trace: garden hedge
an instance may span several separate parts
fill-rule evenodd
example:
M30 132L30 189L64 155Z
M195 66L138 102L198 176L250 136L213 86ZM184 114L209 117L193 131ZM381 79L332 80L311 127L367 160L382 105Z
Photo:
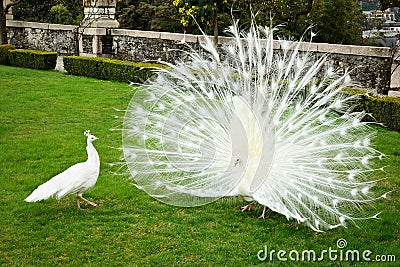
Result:
M114 80L122 82L129 82L140 83L144 81L153 74L153 68L166 68L166 66L161 64L143 63L110 59L106 58L85 57L81 56L64 56L64 67L67 72L72 75L83 76L106 80ZM361 96L355 101L356 111L364 110L374 117L369 119L384 125L389 129L392 130L400 131L400 98L386 97L373 97L365 94L365 91L348 89L344 93L351 94L357 94Z
M13 45L9 44L2 44L4 45L0 45L0 64L6 65L10 65L9 59L8 56L10 50L15 50L15 47Z
M367 116L366 119L373 122L382 123L387 129L399 131L400 133L400 98L391 97L383 96L371 96L365 93L365 91L359 90L346 90L346 93L351 94L356 94L360 96L356 100L356 111L361 111L363 110L371 115L373 118Z
M52 70L55 68L57 60L57 52L50 52L35 50L17 49L15 50L10 50L8 54L10 65L18 67L22 67L41 70Z
M156 68L165 68L165 65L160 64L144 63L126 61L104 58L100 58L77 56L67 56L63 58L64 65L64 69L71 75L83 76L106 80L113 80L123 82L130 82L139 83L144 81L153 74L153 70Z

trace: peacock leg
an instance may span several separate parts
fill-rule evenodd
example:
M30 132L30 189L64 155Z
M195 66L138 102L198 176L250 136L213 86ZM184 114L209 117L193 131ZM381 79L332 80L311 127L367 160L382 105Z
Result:
M247 210L251 210L251 209L254 205L256 202L257 201L253 201L247 205L242 207L241 210L243 212Z
M82 209L80 205L79 197L80 196L76 195L76 199L77 205L79 209Z
M95 207L98 205L96 204L95 203L88 200L84 198L83 198L81 194L77 194L76 198L77 196L77 200L78 198L82 200L87 203L87 204L92 206Z
M267 208L267 206L264 206L263 211L260 217L261 219L265 219L265 215Z

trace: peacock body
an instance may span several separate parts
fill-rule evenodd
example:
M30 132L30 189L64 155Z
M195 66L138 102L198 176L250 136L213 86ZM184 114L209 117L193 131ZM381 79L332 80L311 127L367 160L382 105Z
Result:
M240 32L237 21L228 31L234 39L217 50L212 41L205 37L202 54L192 49L187 55L191 60L168 65L168 69L157 70L156 75L137 89L126 111L123 130L123 150L125 159L136 186L162 202L178 206L191 206L204 205L222 197L242 195L247 201L254 201L291 219L304 223L316 231L343 226L348 222L377 217L361 215L363 205L375 200L369 189L376 183L368 177L377 170L370 162L377 158L382 158L383 154L373 148L369 142L374 135L367 122L361 121L366 113L353 111L351 103L354 97L343 93L343 88L352 85L348 72L340 73L326 63L327 56L316 58L311 53L299 52L300 43L281 40L281 52L274 51L274 28L253 25L248 32Z
M94 187L98 179L100 168L100 158L92 142L98 139L97 137L91 134L89 130L88 130L83 133L87 138L87 144L86 149L88 156L87 160L73 165L68 168L64 171L58 174L39 186L24 200L28 202L35 202L47 199L51 197L58 199L60 199L69 194L76 194L76 201L79 209L80 207L80 199L92 206L97 206L96 204L82 197L83 193Z

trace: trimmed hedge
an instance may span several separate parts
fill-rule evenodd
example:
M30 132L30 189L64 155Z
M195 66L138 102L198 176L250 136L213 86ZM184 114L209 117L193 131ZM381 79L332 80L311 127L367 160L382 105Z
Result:
M122 82L128 82L140 83L144 81L153 74L153 68L166 68L167 66L160 64L142 63L104 58L100 58L76 56L66 56L64 59L64 67L67 72L72 75L83 76L106 80L114 80ZM373 116L375 122L381 123L391 130L395 130L400 132L400 98L384 97L373 97L365 94L365 91L351 89L347 89L344 93L351 94L356 94L361 96L356 100L356 111L365 111Z
M57 52L50 52L35 50L18 49L16 50L10 50L8 54L9 61L12 66L28 68L42 70L52 70L55 68L57 60Z
M15 50L15 47L13 45L9 44L3 44L5 45L0 45L0 64L6 65L10 65L9 59L8 56L10 50Z
M139 83L144 81L152 75L155 68L165 68L166 66L161 64L143 63L111 59L107 58L101 58L77 56L67 56L63 58L64 65L64 69L71 75L83 76L106 80L113 80L123 82L130 82Z
M400 131L400 98L390 97L385 96L381 97L372 96L365 94L363 90L348 89L345 93L352 94L356 94L361 96L356 100L356 111L364 111L371 114L373 118L369 117L366 117L367 120L376 122L381 123L386 127L391 130Z

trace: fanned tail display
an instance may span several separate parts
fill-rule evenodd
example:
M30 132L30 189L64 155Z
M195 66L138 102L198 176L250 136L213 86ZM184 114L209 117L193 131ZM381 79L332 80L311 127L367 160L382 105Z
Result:
M299 46L307 44L280 40L280 50L274 50L274 28L253 25L248 32L240 31L236 21L228 30L232 37L232 41L217 48L210 39L205 37L201 52L191 49L187 54L188 60L171 64L165 69L157 70L155 75L136 90L125 115L123 130L123 150L125 159L136 186L162 202L178 206L192 206L203 205L222 197L239 195L250 201L254 201L291 219L304 223L316 231L343 226L346 222L377 217L363 215L362 206L378 198L371 196L370 188L377 182L369 179L377 169L370 163L377 158L382 158L383 154L373 148L369 142L374 135L367 122L361 121L366 113L353 111L351 103L354 97L343 93L344 88L351 85L351 79L346 71L339 72L327 63L327 56L316 57L313 53L299 51Z

